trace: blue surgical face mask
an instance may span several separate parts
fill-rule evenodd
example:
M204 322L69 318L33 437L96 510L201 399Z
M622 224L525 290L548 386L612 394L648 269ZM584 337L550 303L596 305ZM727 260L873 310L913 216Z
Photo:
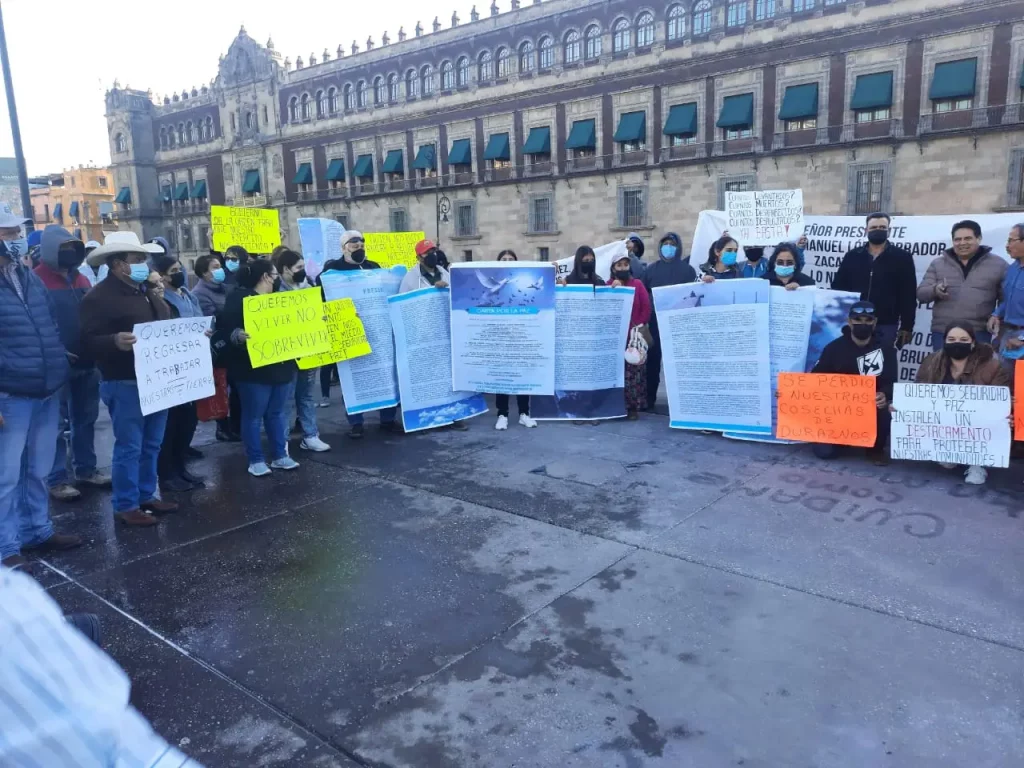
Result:
M28 250L27 238L23 237L12 240L6 241L5 244L9 255L12 260L16 259L26 254Z
M223 283L226 277L225 272L223 268L218 268L212 271L211 276L214 283L218 284Z
M791 265L787 266L776 265L775 270L776 275L782 277L788 277L792 276L795 272L795 266Z
M721 255L721 259L723 264L727 266L734 266L737 261L737 252L733 251L724 251Z
M224 265L226 269L230 272L235 272L239 268L239 264L238 260L226 260Z
M150 273L150 269L148 265L144 263L130 264L130 278L132 281L140 284L146 282Z
M666 259L674 258L677 254L677 248L675 245L666 243L661 245L660 250L661 256Z

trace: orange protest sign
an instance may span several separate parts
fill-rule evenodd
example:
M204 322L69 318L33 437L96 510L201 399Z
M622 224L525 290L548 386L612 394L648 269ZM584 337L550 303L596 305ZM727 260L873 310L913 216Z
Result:
M782 372L778 377L778 403L777 438L808 442L873 448L877 435L876 378L871 376Z
M1014 382L1013 413L1014 419L1014 440L1024 440L1024 359L1019 359L1015 361Z

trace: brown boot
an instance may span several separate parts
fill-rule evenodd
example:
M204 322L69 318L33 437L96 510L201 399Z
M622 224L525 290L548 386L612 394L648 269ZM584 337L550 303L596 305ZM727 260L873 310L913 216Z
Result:
M178 511L179 504L155 498L141 503L140 508L145 511L158 515L172 513Z
M137 509L126 512L118 513L115 516L125 525L135 527L146 527L158 525L159 521L155 516Z
M53 533L50 538L38 544L30 546L23 547L24 550L36 553L42 553L64 551L76 548L82 545L83 541L79 536L68 534Z

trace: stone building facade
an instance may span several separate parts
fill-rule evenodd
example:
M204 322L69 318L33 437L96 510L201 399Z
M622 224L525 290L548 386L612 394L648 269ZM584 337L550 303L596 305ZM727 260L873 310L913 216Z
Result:
M509 246L523 258L549 259L571 254L580 242L598 245L634 231L647 238L672 229L688 240L700 209L720 207L725 190L801 187L812 214L860 214L879 209L912 215L1024 209L1024 5L1011 0L545 0L478 17L394 37L291 60L240 32L229 48L211 85L156 102L146 93L114 87L105 97L120 225L146 236L169 235L187 259L209 248L209 203L279 208L283 243L298 247L298 217L331 217L364 231L423 230L440 241L453 260L490 259Z
M60 173L34 179L30 181L31 212L34 228L40 230L51 224L58 224L85 241L103 241L105 232L117 230L117 224L114 219L114 199L113 176L110 168L80 166L67 169Z

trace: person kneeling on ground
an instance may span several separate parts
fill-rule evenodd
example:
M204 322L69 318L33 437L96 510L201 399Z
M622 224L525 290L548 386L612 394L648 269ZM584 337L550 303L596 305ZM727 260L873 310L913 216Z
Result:
M979 342L972 323L953 322L946 327L943 337L944 341L942 349L927 355L918 371L916 381L922 383L996 386L1010 386L1010 378L990 344ZM987 478L987 470L980 466L967 466L965 474L965 483L975 485L984 484ZM955 468L955 464L940 464L947 469Z
M859 301L851 306L847 326L843 328L842 336L826 345L812 372L819 373L876 376L877 438L874 447L867 450L868 455L876 465L888 464L888 457L885 452L891 426L891 415L888 408L898 374L898 367L895 349L890 345L884 345L880 336L876 333L877 317L874 305L866 301ZM841 445L815 444L813 450L818 458L829 459L839 456Z

